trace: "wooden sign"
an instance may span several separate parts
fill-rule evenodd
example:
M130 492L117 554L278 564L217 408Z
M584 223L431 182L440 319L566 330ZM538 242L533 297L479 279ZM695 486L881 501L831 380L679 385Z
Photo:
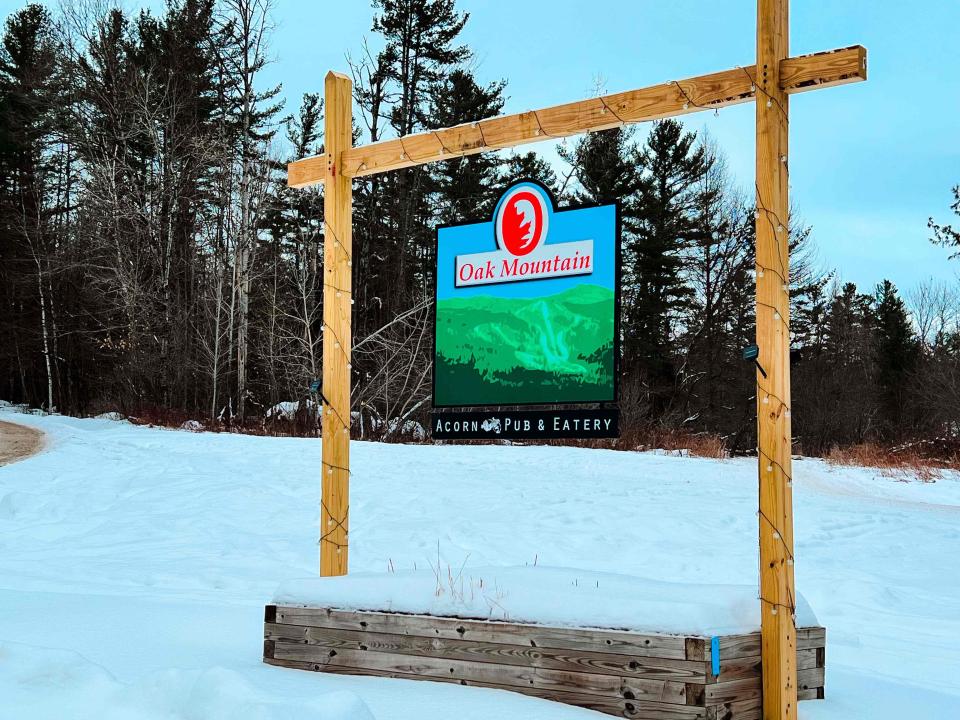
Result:
M288 165L288 186L297 188L324 183L324 229L323 462L320 543L322 576L347 573L349 513L350 375L352 280L352 178L469 155L755 101L756 205L757 412L759 489L760 601L762 612L762 715L765 720L795 720L798 695L794 598L789 345L789 99L793 94L867 80L866 49L859 45L801 56L789 57L789 0L757 0L755 61L723 71L563 104L424 132L356 147L352 146L352 83L346 75L330 72L325 78L325 154L296 161ZM517 264L516 274L539 276L542 283L568 280L585 267L571 258L568 267L542 264L551 258L541 256L539 266ZM466 280L452 286L479 293L484 285L495 286L505 270L463 259ZM525 251L537 239L519 224L514 250ZM571 383L553 377L551 392L574 394ZM568 210L556 211L551 202L543 229ZM478 362L455 352L452 359L476 370ZM610 388L596 376L591 384L599 395ZM454 404L473 393L454 393L445 399ZM444 271L457 278L456 256ZM470 248L469 253L497 252L488 242L487 248ZM592 238L596 253L598 238L566 237L566 243ZM457 340L448 337L444 352L457 347ZM527 282L516 278L511 265L509 284ZM484 402L506 404L502 396ZM511 395L511 405L525 398Z

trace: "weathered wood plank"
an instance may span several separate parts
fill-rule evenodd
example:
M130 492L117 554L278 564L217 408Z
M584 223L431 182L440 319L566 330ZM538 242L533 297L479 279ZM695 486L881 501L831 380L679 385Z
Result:
M708 641L705 661L655 658L579 649L546 648L529 642L526 630L549 630L552 634L583 633L597 646L596 631L571 628L549 628L488 621L463 621L453 618L268 606L265 613L264 661L275 665L335 673L438 681L510 690L623 717L665 720L750 720L761 717L760 656L732 657L728 654L758 649L757 634L721 637L721 676L711 675ZM799 701L824 697L824 628L802 628L798 631L797 688ZM604 630L599 637L606 639L606 634L673 640L671 651L699 655L701 639L675 636L644 636ZM310 620L351 625L347 628L280 623L288 619L300 622ZM474 624L496 633L501 642L469 637L481 634ZM380 632L384 624L396 632Z
M639 720L707 720L707 708L633 700L544 688L511 686L485 682L459 679L448 677L427 678L401 673L387 673L361 668L357 669L292 660L276 659L266 659L267 664L301 670L365 676L386 677L410 680L428 680L474 687L482 687L506 690L595 710L607 714Z
M754 676L731 681L705 685L705 702L708 706L716 704L726 703L756 698L760 698L762 689L760 673ZM817 697L816 690L824 686L825 670L821 667L809 667L797 671L797 691L807 693L802 699L809 697Z
M714 683L752 677L759 677L761 672L761 659L759 655L748 657L725 658L721 652L721 671L719 676L708 674L707 683ZM808 648L797 651L797 665L799 671L822 666L820 648Z
M569 650L601 651L614 654L682 660L687 660L685 636L644 634L601 629L568 628L489 621L387 613L346 611L331 609L278 606L276 610L276 621L281 624L298 625L453 639L459 639Z
M752 698L750 699L730 702L708 707L707 711L709 720L760 720L762 716L762 702L760 698Z
M361 146L342 153L340 165L343 174L356 177L497 149L611 128L624 123L636 123L723 107L753 100L755 95L756 67L752 65L629 91L486 120ZM786 59L780 76L781 90L787 94L863 80L866 76L866 50L860 46ZM322 157L310 157L288 164L288 184L292 187L303 187L325 181L329 170Z
M634 678L623 678L620 687L620 694L624 699L686 705L701 705L703 684L691 684L669 681L653 681Z
M534 687L542 689L567 690L607 696L620 696L621 681L619 677L589 673L575 673L528 667L512 666L491 663L355 650L334 650L312 645L275 642L273 658L303 661L321 665L378 670L387 673L402 673L426 678L449 677L516 687ZM634 682L663 683L664 681L636 681Z
M720 676L708 675L708 684L720 683L738 679L759 677L761 672L760 668L761 660L759 654L753 657L733 658L726 658L721 651Z
M394 634L269 623L265 623L265 638L276 642L303 643L337 650L350 649L498 663L577 672L589 672L654 680L706 683L706 663L584 651L573 652L549 648L468 640Z
M747 658L761 655L759 632L750 634L721 636L719 641L720 649L721 664L726 660L738 658ZM812 628L798 628L796 632L796 646L798 650L824 647L826 642L826 630L820 626ZM709 658L709 644L708 646L708 660Z
M816 667L798 671L798 690L809 690L823 687L825 684L825 668L821 667Z
M706 685L704 702L708 706L756 698L761 698L761 679L758 675L751 678L746 678Z
M797 665L798 671L806 670L812 668L823 667L820 661L821 653L818 652L821 648L798 649L797 658L798 656Z

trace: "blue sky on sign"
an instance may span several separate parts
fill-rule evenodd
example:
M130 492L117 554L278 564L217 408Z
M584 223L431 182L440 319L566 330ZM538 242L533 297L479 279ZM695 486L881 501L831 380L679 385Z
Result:
M455 259L457 255L494 251L498 249L492 221L439 228L438 253L437 299L486 295L518 298L542 297L559 293L582 284L591 284L614 290L616 286L616 210L614 204L604 206L567 210L562 207L551 213L548 232L545 242L546 246L580 240L594 240L593 270L591 274L460 287L455 288Z
M804 222L812 226L822 264L867 290L885 276L906 291L924 278L955 280L960 272L960 260L948 261L948 252L928 242L927 217L950 220L950 188L960 182L960 50L960 0L905 3L898 0L793 0L791 10L791 55L861 44L869 49L869 81L792 97L790 169L793 205ZM463 38L474 50L477 76L483 81L508 79L506 112L516 112L589 97L599 83L611 93L751 63L754 57L755 0L523 0L458 0L458 6L471 14ZM265 82L283 84L289 112L297 108L302 92L321 91L327 69L347 70L346 53L358 55L373 12L367 0L276 0L272 53L274 62L265 71ZM738 186L749 192L753 181L753 104L685 117L686 126L709 135L722 147ZM552 142L528 146L557 161ZM5 15L21 4L0 0ZM144 4L156 8L163 4L153 0Z

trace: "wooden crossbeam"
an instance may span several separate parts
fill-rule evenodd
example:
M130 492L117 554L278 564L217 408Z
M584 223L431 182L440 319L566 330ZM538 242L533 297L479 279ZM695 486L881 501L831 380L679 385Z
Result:
M339 171L344 176L357 177L499 149L631 124L720 108L753 100L755 95L756 67L752 65L720 72L526 112L498 117L347 149L340 154ZM860 45L852 47L785 59L780 64L780 88L787 94L866 80L866 49ZM325 182L329 158L323 155L298 160L288 165L288 186L298 188Z

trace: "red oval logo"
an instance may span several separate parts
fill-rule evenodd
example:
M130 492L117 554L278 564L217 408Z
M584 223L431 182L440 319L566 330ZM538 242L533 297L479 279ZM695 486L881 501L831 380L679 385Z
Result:
M545 239L548 220L546 201L542 194L535 191L529 187L524 186L511 191L504 199L500 206L495 222L497 239L500 248L516 256L524 256L536 249Z

